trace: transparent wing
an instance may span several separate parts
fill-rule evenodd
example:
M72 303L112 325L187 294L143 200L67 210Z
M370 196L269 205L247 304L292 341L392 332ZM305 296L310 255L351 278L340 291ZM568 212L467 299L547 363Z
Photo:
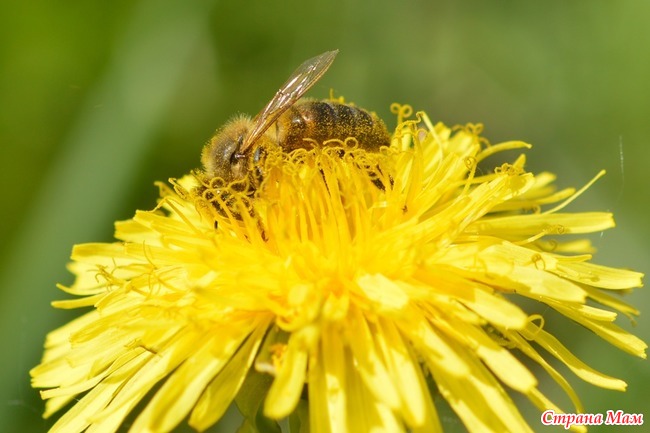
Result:
M297 68L290 77L281 87L273 98L253 120L253 126L245 137L238 153L243 154L255 141L261 137L264 133L279 117L284 112L289 108L316 83L329 68L338 52L338 50L329 51L306 61Z

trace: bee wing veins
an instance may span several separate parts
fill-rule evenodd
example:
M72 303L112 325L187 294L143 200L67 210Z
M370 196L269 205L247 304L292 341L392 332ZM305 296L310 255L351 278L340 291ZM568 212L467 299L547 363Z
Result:
M272 99L253 120L253 125L244 138L241 146L237 153L244 154L265 132L279 117L305 94L324 74L330 67L339 51L337 50L329 51L307 60L296 69L289 78L280 88Z

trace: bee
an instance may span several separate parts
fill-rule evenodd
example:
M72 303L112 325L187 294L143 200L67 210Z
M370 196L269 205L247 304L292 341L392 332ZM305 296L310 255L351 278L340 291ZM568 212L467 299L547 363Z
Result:
M375 114L351 105L330 100L319 101L300 98L326 73L339 51L334 49L307 60L296 69L271 100L253 119L247 116L236 117L224 125L203 149L201 160L206 174L210 177L221 177L227 184L251 177L251 171L257 171L256 178L263 177L258 165L271 146L279 146L284 153L300 148L309 149L316 145L327 145L328 139L333 145L338 140L343 141L350 137L354 138L361 148L371 151L379 151L380 147L390 145L390 137L384 122Z

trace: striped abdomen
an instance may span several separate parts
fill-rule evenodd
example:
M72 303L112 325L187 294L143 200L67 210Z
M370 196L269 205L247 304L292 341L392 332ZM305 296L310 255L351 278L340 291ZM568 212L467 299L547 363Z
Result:
M350 137L355 138L361 148L372 151L378 151L381 146L390 146L390 137L384 122L374 114L357 107L332 101L323 101L301 100L292 106L279 117L275 126L277 142L286 152L299 148L312 148L315 143L322 144L327 140L336 139L343 141Z

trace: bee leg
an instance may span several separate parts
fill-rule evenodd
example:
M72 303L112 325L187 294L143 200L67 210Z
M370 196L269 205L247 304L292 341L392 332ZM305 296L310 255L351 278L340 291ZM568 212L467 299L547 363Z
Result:
M261 145L255 149L252 160L253 166L253 170L249 170L249 177L251 184L257 187L261 184L264 178L263 168L264 162L266 158L267 153Z
M261 237L264 242L268 242L269 240L268 235L267 237L266 232L261 222L261 221L258 220L258 228Z
M382 191L386 191L387 186L392 189L394 185L394 181L391 175L388 175L388 181L389 185L386 185L383 178L384 178L381 168L377 165L373 168L367 165L363 167L368 173L370 177L371 181L376 187Z

